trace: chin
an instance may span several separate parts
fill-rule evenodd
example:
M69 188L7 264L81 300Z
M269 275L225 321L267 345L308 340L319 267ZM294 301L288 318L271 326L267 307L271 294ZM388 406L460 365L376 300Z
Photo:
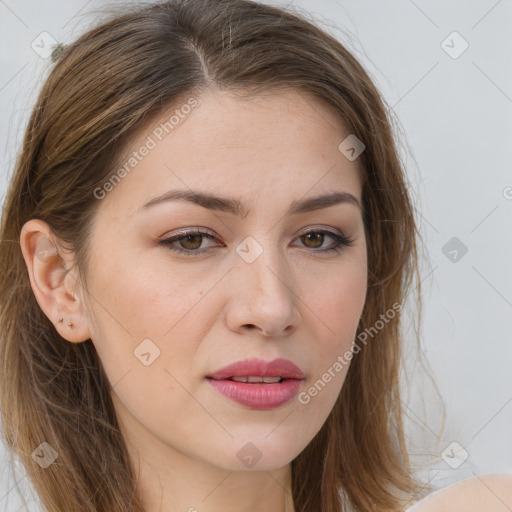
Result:
M288 465L303 451L307 444L301 443L297 443L291 444L289 436L282 436L275 434L268 435L270 431L261 436L256 435L251 438L247 435L242 439L234 438L227 449L222 453L218 454L216 465L230 471L270 471L278 469Z

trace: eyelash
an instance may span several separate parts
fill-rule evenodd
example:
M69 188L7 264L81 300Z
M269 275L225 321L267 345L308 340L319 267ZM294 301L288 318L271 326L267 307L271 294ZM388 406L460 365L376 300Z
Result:
M175 242L179 242L189 236L202 236L214 240L216 237L209 233L198 230L189 230L170 238L161 240L157 243L166 247L170 251L188 256L193 256L200 255L209 250L208 249L196 250L188 250L176 247L171 247L170 245ZM340 254L346 247L352 247L354 240L327 230L315 229L301 234L299 238L312 233L318 233L330 236L336 242L333 247L325 249L312 249L313 252L328 253L335 251Z

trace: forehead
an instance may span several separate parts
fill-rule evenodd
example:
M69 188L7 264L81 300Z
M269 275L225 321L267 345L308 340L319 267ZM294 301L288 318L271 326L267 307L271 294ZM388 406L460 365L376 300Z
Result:
M356 196L360 197L360 173L358 162L348 160L337 148L349 133L333 110L315 98L293 90L286 90L247 97L230 92L210 91L199 96L190 95L177 102L159 116L146 123L131 141L118 167L123 166L129 170L108 195L108 203L113 206L127 200L132 209L171 188L224 192L228 195L258 200L261 191L265 191L264 200L277 201L289 196L303 197L311 190L312 195L340 188Z

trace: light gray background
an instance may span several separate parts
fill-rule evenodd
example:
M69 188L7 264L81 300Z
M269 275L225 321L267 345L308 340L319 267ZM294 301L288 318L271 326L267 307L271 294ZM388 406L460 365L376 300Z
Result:
M284 2L266 1L271 4L295 6L308 11L356 54L377 84L402 125L401 143L425 244L422 248L427 256L422 265L424 314L423 343L430 370L446 404L446 426L438 446L433 444L440 427L438 400L429 381L422 378L414 358L408 364L409 382L404 385L404 402L412 419L407 425L412 450L433 449L430 467L420 471L421 477L439 487L470 477L501 471L512 472L512 275L509 268L512 261L512 153L512 0L451 1L401 0L300 0ZM40 1L32 0L0 0L0 82L1 202L33 101L51 64L33 51L30 43L44 31L60 42L69 42L84 29L82 14L104 4L97 0ZM6 463L0 465L0 508L7 511L22 510ZM467 450L469 456L456 470L449 466L441 452L454 441ZM457 237L469 250L454 263L442 251L452 237ZM456 30L470 46L455 59L444 50L455 52L463 48L452 32ZM22 468L17 478L25 485Z

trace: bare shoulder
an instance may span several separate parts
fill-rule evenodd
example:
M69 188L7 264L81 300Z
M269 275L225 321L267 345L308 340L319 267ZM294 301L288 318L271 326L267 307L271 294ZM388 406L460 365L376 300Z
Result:
M454 512L509 512L512 508L512 474L502 473L495 473L468 479L449 486L435 492L407 510L406 512L443 512L447 511Z

